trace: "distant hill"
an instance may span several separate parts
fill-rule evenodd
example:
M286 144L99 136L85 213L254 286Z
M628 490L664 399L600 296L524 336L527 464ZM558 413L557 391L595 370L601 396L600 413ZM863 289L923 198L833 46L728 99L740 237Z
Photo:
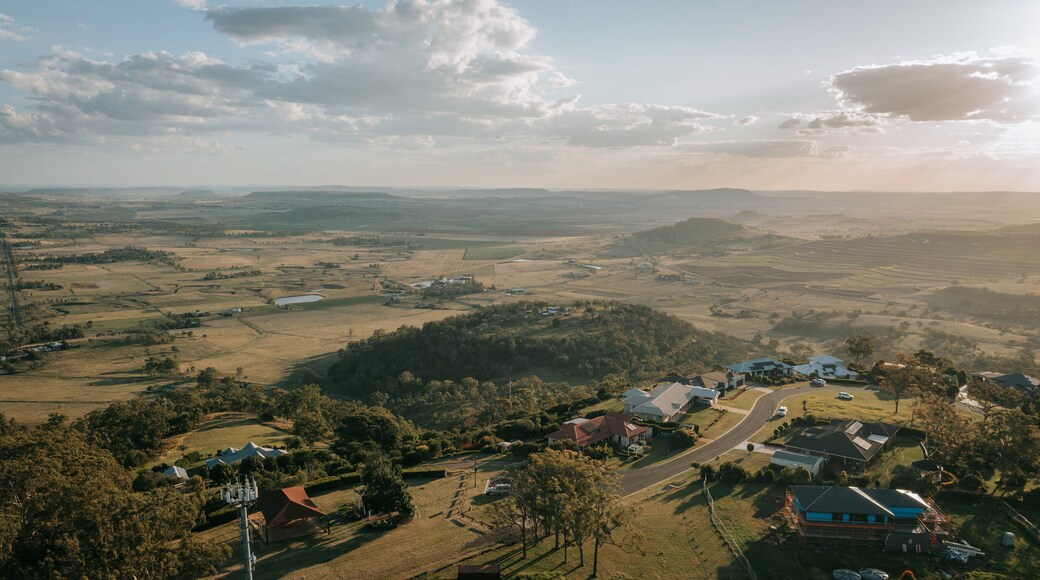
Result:
M611 251L611 255L657 255L674 252L711 253L721 251L742 251L772 247L787 243L790 239L727 220L722 219L693 217L673 224L635 233L619 241Z
M198 189L194 189L190 190L186 190L176 195L177 198L188 199L214 199L219 197L216 193L210 190Z
M268 191L254 191L238 199L250 201L282 202L289 203L303 203L314 202L325 203L348 202L366 200L388 200L401 199L400 196L379 192L333 191L289 190Z
M428 323L419 328L407 326L348 345L339 352L339 360L328 370L335 392L362 399L377 390L397 398L428 388L421 383L436 380L458 381L469 376L481 381L497 381L529 375L546 376L575 383L611 377L634 380L651 379L668 372L702 372L750 355L749 343L725 334L703 331L686 322L644 306L616 303L575 306L573 315L548 317L538 314L542 305L531 302L492 306L478 312ZM406 371L419 378L420 382L401 383L400 376Z

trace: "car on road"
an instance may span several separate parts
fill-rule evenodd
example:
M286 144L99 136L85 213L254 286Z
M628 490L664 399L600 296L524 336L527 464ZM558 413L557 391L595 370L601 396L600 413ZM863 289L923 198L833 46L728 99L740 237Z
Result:
M840 392L836 395L838 399L845 400L849 401L854 399L853 395L850 394L846 392Z
M779 417L783 417L787 415L788 410L786 406L780 406L775 414Z
M815 378L810 381L810 386L815 387L822 387L827 385L827 383L824 379L820 378Z
M866 568L858 572L862 580L888 580L889 576L888 573L876 568Z

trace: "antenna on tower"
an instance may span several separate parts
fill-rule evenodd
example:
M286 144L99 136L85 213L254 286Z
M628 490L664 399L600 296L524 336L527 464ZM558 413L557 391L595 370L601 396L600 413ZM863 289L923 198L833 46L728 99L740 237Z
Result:
M222 486L220 494L223 501L229 506L238 508L240 517L242 538L243 558L245 576L248 580L252 580L255 560L251 553L248 514L248 507L256 502L258 498L258 488L255 480L247 476L238 481Z

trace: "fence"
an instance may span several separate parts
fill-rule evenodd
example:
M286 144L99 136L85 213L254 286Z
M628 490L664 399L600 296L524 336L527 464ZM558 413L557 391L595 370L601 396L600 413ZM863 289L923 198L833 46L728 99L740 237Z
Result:
M715 511L714 502L707 485L707 477L703 481L703 493L706 499L711 521L713 525L723 538L731 550L737 558L739 563L743 566L751 580L757 580L757 575L726 527Z

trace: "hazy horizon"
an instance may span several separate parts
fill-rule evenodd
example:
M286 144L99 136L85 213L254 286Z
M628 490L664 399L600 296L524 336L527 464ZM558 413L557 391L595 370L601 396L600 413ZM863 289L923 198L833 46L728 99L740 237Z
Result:
M644 7L619 2L371 1L349 6L232 1L218 6L201 0L134 3L49 1L4 5L0 13L0 172L5 180L27 185L203 183L219 188L247 183L395 183L397 188L452 183L459 187L535 187L557 189L699 189L730 187L758 190L881 191L1040 191L1040 124L1036 78L1040 5L1023 0L990 5L960 0L933 6L884 1L865 7L804 0L782 4L759 1L734 6L669 1Z

